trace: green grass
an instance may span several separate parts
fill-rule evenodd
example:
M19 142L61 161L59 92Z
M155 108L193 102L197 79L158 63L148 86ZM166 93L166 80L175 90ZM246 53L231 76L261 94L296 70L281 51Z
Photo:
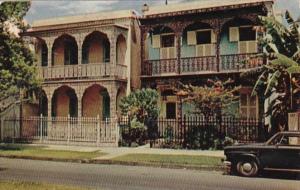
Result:
M115 158L112 160L119 161L131 162L146 163L167 164L172 165L179 165L198 166L220 166L221 164L221 158L216 157L200 156L179 155L169 155L149 154L129 154Z
M89 190L86 188L79 188L70 186L60 185L56 185L40 183L25 182L21 182L13 181L15 182L9 181L0 181L0 190Z
M106 154L98 151L90 152L66 151L64 150L48 150L41 146L39 147L34 146L18 145L0 145L0 156L19 156L32 157L43 158L47 158L54 159L52 158L61 159L90 159L98 157L105 155Z

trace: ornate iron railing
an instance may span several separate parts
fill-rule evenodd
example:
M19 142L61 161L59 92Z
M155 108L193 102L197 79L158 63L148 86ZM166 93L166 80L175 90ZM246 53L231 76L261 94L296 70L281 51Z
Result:
M97 64L92 64L70 65L53 66L49 67L39 67L39 75L41 79L48 80L70 79L74 79L97 78L101 78L106 77L115 76L121 79L126 79L127 77L127 66L123 65L115 65L108 63L101 63Z

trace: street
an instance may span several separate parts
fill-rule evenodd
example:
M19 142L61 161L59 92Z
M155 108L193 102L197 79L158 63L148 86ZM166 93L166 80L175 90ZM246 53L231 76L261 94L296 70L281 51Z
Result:
M294 180L290 180L263 178L245 178L234 176L229 176L223 175L219 172L212 172L197 171L178 169L169 169L145 167L110 165L84 164L42 161L11 159L0 158L0 180L15 180L61 184L71 185L101 189L118 189L122 190L143 189L157 189L162 190L173 189L171 190L188 189L215 190L268 190L300 190L300 181Z

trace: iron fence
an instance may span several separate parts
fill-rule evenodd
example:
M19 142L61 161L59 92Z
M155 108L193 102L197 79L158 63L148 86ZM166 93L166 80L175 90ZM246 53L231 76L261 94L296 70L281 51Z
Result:
M125 146L129 146L134 143L139 144L144 144L150 141L151 147L170 148L179 148L198 149L221 148L233 142L246 143L265 141L263 123L257 119L243 118L238 118L230 116L223 116L219 117L215 116L206 117L202 116L192 117L185 116L182 118L172 119L160 118L153 120L146 121L144 126L147 126L147 130L134 128L131 127L131 120L128 118L120 118L118 122L120 127L120 140L119 144ZM139 136L136 134L144 134Z
M76 118L70 117L42 117L26 117L22 118L18 117L10 117L0 118L0 128L1 132L0 135L1 141L8 142L30 142L39 143L62 144L86 145L90 145L103 146L105 145L110 146L117 146L118 138L118 129L116 119L107 118L104 120L102 120L98 117L80 117Z

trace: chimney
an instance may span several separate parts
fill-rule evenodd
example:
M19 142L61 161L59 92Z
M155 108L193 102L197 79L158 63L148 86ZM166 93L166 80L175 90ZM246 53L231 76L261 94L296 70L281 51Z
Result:
M142 12L145 13L147 11L149 11L149 7L148 4L145 3L142 8Z

